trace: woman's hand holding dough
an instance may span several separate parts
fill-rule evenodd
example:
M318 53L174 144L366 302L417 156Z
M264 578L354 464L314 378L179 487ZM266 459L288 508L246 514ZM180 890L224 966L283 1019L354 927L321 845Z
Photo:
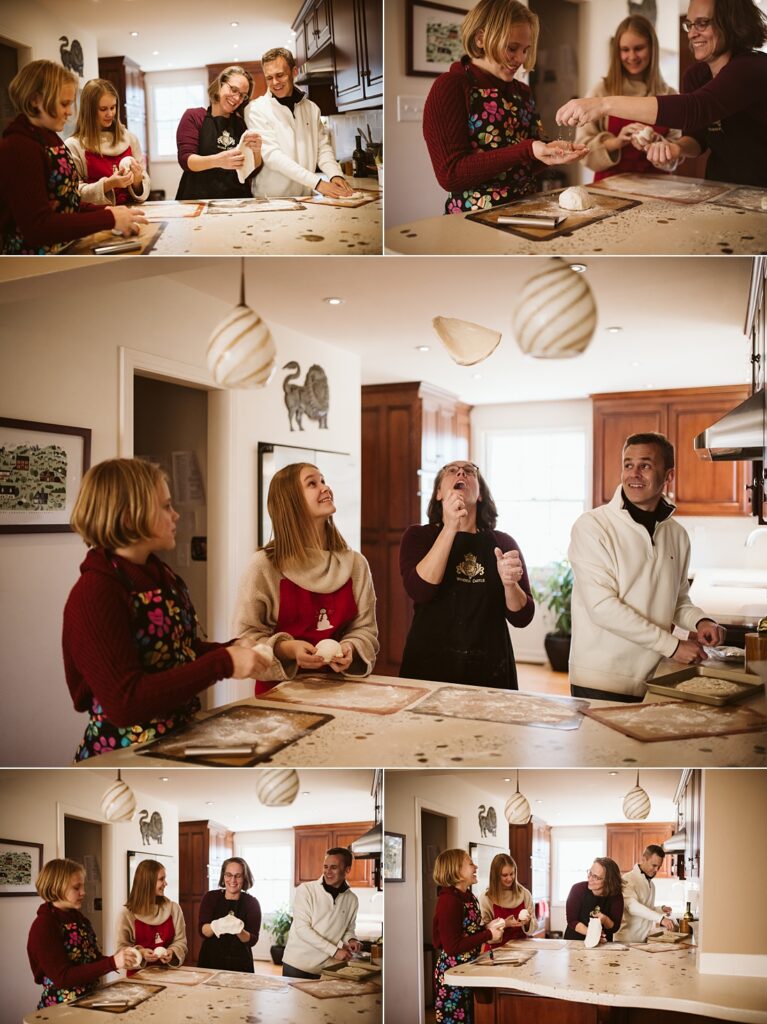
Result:
M316 654L314 645L306 641L296 640L281 641L276 644L274 650L275 655L281 660L294 660L300 669L319 669L325 666L325 662L321 655Z
M329 663L332 670L339 673L346 671L349 667L353 658L354 648L349 642L341 642L342 655L332 659Z

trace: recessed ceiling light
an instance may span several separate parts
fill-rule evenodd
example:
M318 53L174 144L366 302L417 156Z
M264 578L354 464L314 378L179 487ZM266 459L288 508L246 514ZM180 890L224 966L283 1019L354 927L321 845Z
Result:
M231 23L230 21L230 26L235 28L239 27L239 22L237 21L232 21Z
M339 305L344 304L345 300L339 297L331 296L323 299L324 302L330 305L336 306Z
M607 328L607 332L612 334L616 334L621 332L623 328L620 326L611 326Z
M237 44L233 44L233 49L238 49L239 47L239 45Z
M571 270L577 273L582 273L586 272L587 268L586 264L580 263L574 263L569 265Z
M611 771L607 773L610 776L617 776L619 772L615 771Z
M310 795L310 791L302 791L301 795L304 796L308 796Z
M634 367L640 367L641 365L642 364L638 361L632 361L631 366Z
M543 802L542 799L536 799L535 802L536 804L540 804Z
M131 31L130 34L131 37L135 38L139 36L139 32L137 31Z
M416 346L416 350L423 353L431 351L430 350L430 346L426 345L418 345L420 346Z
M169 781L169 777L160 777L160 781L163 782L167 782Z
M158 51L152 51L152 55L154 56L158 56L160 52Z
M511 781L511 779L509 778L504 778L504 780L503 781L507 783Z
M473 379L477 380L481 380L482 378L482 374L480 373L477 373L473 374Z
M213 805L213 801L207 801L205 802L206 806L211 806Z

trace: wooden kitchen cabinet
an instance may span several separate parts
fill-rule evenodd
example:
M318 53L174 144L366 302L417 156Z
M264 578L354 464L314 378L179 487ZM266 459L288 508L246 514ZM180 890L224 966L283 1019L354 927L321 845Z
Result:
M119 96L122 123L138 138L148 168L148 157L146 103L144 73L136 62L126 56L98 58L99 77L107 80L114 86Z
M675 797L677 805L677 831L685 833L685 851L676 857L674 875L680 879L691 879L700 877L700 858L702 823L702 773L700 769L684 769Z
M369 562L377 598L377 616L381 649L376 664L376 672L386 675L397 675L406 638L412 618L412 606L404 590L399 571L399 549L402 536L408 526L427 522L426 512L437 470L453 459L467 459L469 455L470 431L469 416L471 408L449 393L420 382L371 386L362 387L362 552Z
M550 903L551 829L549 825L534 816L526 825L509 825L509 853L516 862L519 882L532 893L534 908L544 903L549 912L539 918L535 937L545 937L550 925Z
M253 79L253 90L251 96L251 101L266 93L267 89L265 78L260 60L238 60L238 65L250 73ZM208 78L208 82L214 81L222 71L231 66L231 63L206 64Z
M621 450L626 437L633 433L650 431L664 433L675 447L675 475L669 497L676 505L678 514L729 516L750 513L747 486L751 481L751 465L741 461L710 462L699 458L693 448L694 437L749 396L746 384L707 388L672 389L649 392L629 392L592 395L593 419L593 507L610 502L621 476Z
M607 823L607 856L617 863L622 873L630 871L634 865L638 863L644 850L649 845L662 845L675 831L674 823L643 823ZM672 855L670 854L664 858L663 863L656 876L658 878L667 878L672 876Z
M322 873L323 861L327 850L334 847L349 847L353 841L361 837L373 827L374 821L360 822L294 826L294 884L297 886L303 882L316 880ZM369 858L360 859L355 858L346 880L351 888L370 888L374 887L373 872L373 860Z
M383 42L382 9L379 0L333 0L333 41L335 65L336 100L339 111L362 109L381 105L383 94Z
M217 886L223 861L233 855L233 833L224 826L209 820L179 822L179 903L185 919L189 951L186 962L189 966L196 964L203 939L198 930L198 916L200 903L204 895Z
M292 28L296 35L296 63L300 68L307 59L312 59L332 42L332 25L331 0L307 0L302 6L292 24Z

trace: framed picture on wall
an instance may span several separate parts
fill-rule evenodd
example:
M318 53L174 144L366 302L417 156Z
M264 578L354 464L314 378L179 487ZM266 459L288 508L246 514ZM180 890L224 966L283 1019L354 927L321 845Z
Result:
M407 74L412 76L435 77L449 70L451 64L460 59L463 53L460 31L460 25L468 10L422 0L408 0L406 12L407 24L406 54L407 58Z
M502 849L481 843L469 843L469 850L470 857L477 866L477 877L478 881L476 887L472 887L476 895L484 893L488 887L489 881L490 865L496 854L506 852Z
M178 879L171 877L175 862L174 857L163 854L159 854L149 850L143 851L129 851L127 853L127 897L130 893L138 864L144 860L153 860L165 865L168 884L168 897L177 899Z
M82 478L90 463L91 429L21 420L0 418L0 533L30 533L71 532L69 520Z
M384 835L383 862L384 882L405 882L405 863L404 859L405 841L405 835L386 831Z
M0 839L0 896L37 896L35 881L42 868L43 844L39 843Z

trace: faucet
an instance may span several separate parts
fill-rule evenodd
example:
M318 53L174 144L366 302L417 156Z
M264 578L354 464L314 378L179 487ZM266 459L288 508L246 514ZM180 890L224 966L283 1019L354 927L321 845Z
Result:
M753 546L760 535L767 533L767 526L758 526L750 532L745 541L745 546L749 548Z

